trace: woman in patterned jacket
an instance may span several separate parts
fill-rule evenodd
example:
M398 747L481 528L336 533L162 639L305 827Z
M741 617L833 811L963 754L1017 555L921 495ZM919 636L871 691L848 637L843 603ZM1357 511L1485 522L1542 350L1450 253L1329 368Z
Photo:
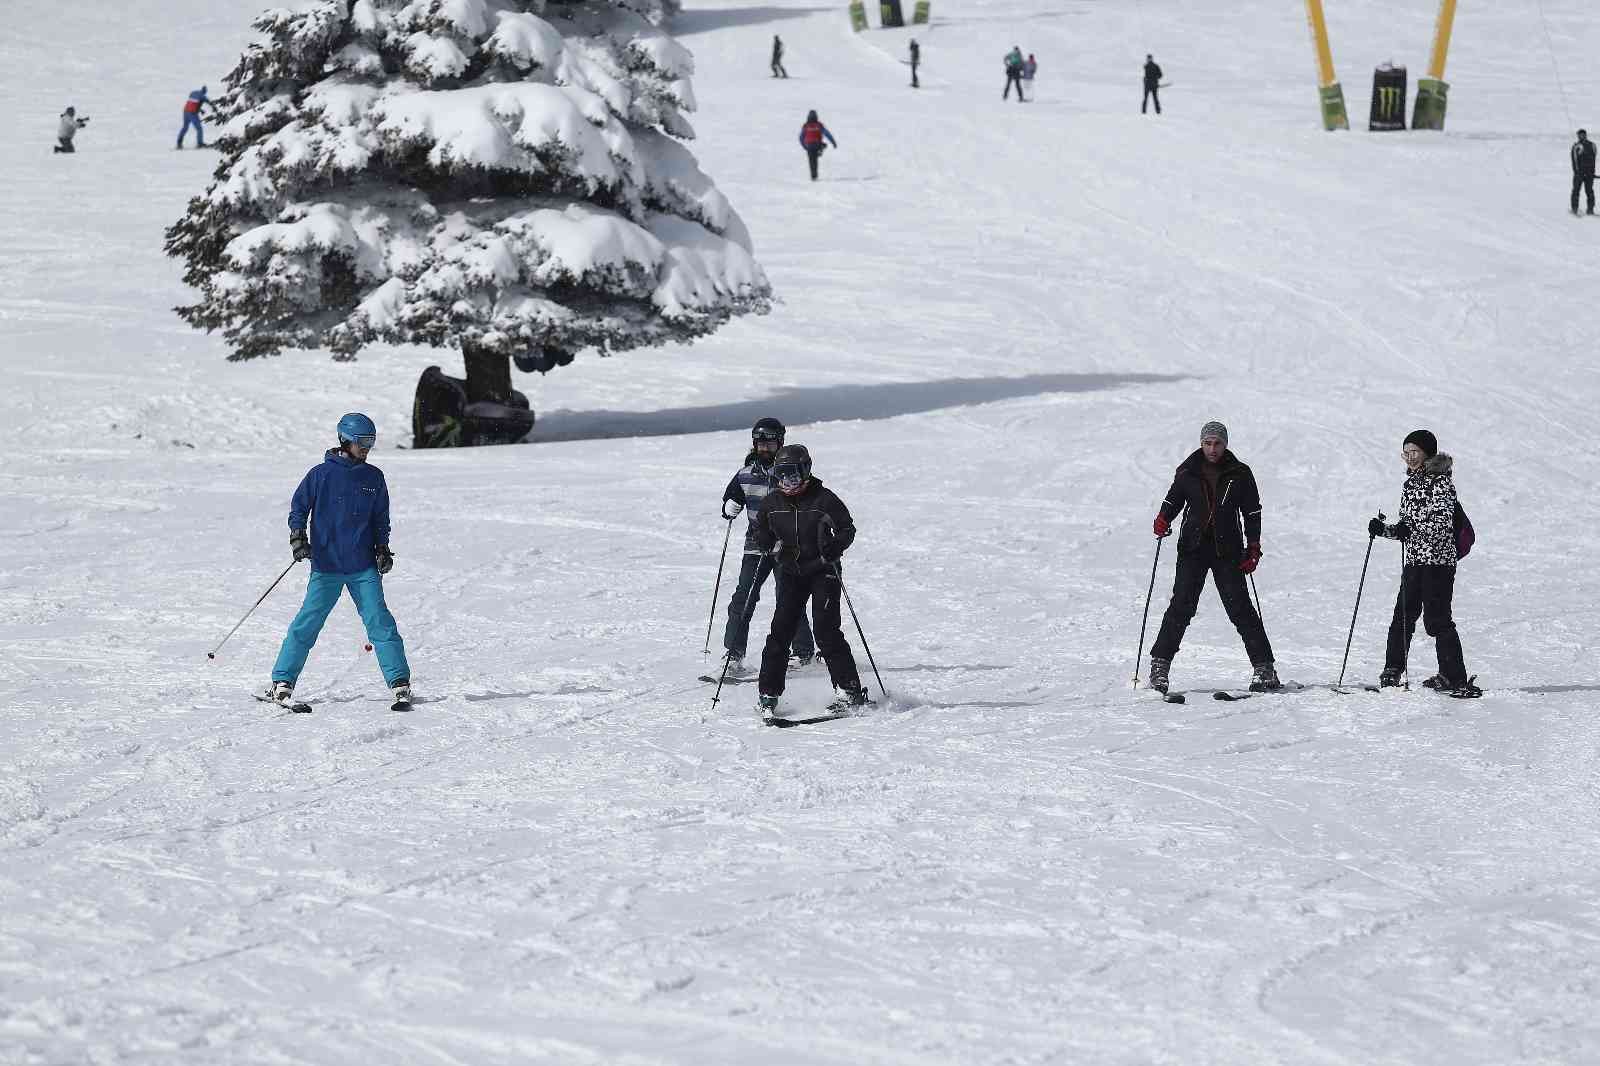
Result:
M1369 535L1402 541L1404 558L1401 584L1388 636L1385 665L1379 687L1398 687L1406 670L1410 642L1420 614L1426 632L1436 640L1439 672L1422 684L1460 698L1473 698L1482 694L1466 672L1462 647L1452 615L1453 588L1458 559L1455 526L1457 497L1452 475L1453 459L1439 452L1434 433L1419 429L1404 438L1402 453L1408 472L1403 486L1399 522L1386 526L1380 517L1369 522Z

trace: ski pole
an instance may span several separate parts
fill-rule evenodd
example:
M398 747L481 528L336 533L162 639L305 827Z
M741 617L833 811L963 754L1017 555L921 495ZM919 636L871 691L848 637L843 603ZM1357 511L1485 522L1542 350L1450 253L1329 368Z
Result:
M731 663L731 656L725 656L722 670L719 676L718 683L711 702L711 709L714 711L720 699L720 693L723 689L728 670Z
M1263 632L1265 632L1264 618L1264 614L1262 610L1258 590L1254 579L1253 572L1249 575L1251 590L1255 600L1258 618L1262 623Z
M705 654L709 656L711 633L714 622L718 598L720 594L720 582L724 570L728 545L732 534L733 518L726 518L727 527L712 598L710 614L705 641Z
M1135 662L1135 669L1132 681L1133 687L1137 688L1141 680L1139 675L1143 644L1146 633L1149 609L1151 604L1159 559L1164 538L1158 537L1147 598L1141 623L1141 628Z
M1364 560L1349 632L1347 639L1347 644L1338 681L1335 688L1342 688L1343 680L1347 666L1356 622L1369 563L1376 536L1369 533L1369 543ZM1382 520L1384 516L1379 511L1378 519Z
M215 648L208 652L208 660L215 660L217 653L267 597L277 586L299 560L291 560L289 565L272 583L255 603L236 624Z
M850 597L837 561L830 559L830 564L836 577L839 582L848 608L877 681L885 698L890 698L879 672Z

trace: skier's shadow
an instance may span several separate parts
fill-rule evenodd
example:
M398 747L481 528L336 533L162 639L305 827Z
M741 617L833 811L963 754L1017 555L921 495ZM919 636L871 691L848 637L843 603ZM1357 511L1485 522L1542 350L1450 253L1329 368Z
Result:
M1512 690L1535 695L1578 693L1600 692L1600 684L1569 684L1525 687Z
M879 420L928 411L1057 393L1081 393L1184 380L1184 375L1141 373L1055 373L1009 377L949 378L930 381L785 387L762 399L642 412L601 410L585 411L557 410L544 415L527 439L531 442L560 441L691 434L747 429L756 418L772 415L791 426L830 421Z

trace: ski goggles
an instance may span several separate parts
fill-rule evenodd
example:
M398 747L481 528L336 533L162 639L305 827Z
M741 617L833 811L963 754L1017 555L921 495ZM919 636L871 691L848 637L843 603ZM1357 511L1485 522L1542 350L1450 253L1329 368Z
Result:
M376 438L376 434L362 434L349 438L350 442L369 450L375 446Z
M801 486L808 476L808 472L801 463L785 463L774 467L774 475L780 489L792 490Z
M752 431L752 438L754 442L769 442L781 444L784 438L782 433L769 429L763 428Z

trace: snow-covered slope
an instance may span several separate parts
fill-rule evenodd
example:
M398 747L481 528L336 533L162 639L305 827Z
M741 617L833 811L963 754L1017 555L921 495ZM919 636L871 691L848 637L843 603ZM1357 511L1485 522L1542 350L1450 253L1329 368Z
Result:
M4 41L0 237L0 535L0 1062L1578 1063L1599 1057L1600 893L1593 525L1595 222L1568 217L1566 145L1600 93L1600 26L1584 0L1462 8L1452 55L1449 133L1327 135L1317 129L1309 43L1298 4L983 0L937 6L918 93L906 88L902 32L851 37L842 5L695 3L675 27L697 58L697 158L746 219L782 306L695 346L578 362L525 386L541 416L536 445L455 454L402 451L416 374L450 354L374 349L353 365L304 354L237 366L168 310L187 297L159 241L215 159L171 150L187 90L219 81L245 42L249 9L166 0L103 6L13 0ZM1460 571L1456 612L1483 701L1327 693L1169 707L1127 689L1152 552L1150 515L1206 418L1226 420L1267 501L1260 597L1284 676L1324 684L1337 675L1372 510L1397 504L1400 438L1427 425L1453 455L1480 545ZM716 503L757 415L783 417L858 518L847 579L893 701L872 717L781 733L755 724L747 685L714 712L696 676L722 530ZM287 495L350 409L372 413L394 501L396 568L386 583L425 702L409 718L389 714L353 611L336 610L300 686L319 712L285 719L253 702L304 582L296 572L209 666L204 655L287 562ZM1421 69L1434 5L1350 0L1328 13L1353 116L1364 113L1367 70L1389 57ZM1240 684L1247 664L1210 592L1174 670L1182 688ZM1352 675L1375 677L1399 559L1379 543L1354 641ZM1041 59L1035 103L1001 102L1000 55L1014 43ZM812 185L794 136L813 106L840 140ZM1151 51L1168 71L1164 117L1137 115L1139 65ZM94 118L71 158L49 155L55 115L69 102ZM789 81L767 76L772 33L784 35Z

